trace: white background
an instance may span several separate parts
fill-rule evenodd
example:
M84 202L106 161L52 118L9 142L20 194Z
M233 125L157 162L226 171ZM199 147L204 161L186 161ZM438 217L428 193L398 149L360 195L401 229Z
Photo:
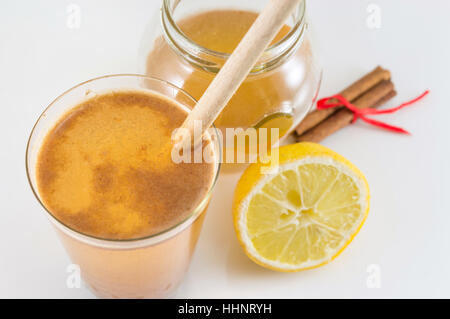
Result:
M358 123L339 132L323 143L349 159L366 174L372 193L371 211L368 220L355 240L334 262L319 269L293 274L275 273L253 264L240 249L232 227L231 210L232 192L239 175L221 176L209 209L203 231L189 272L176 296L182 298L201 298L282 297L293 298L334 297L450 297L450 182L449 156L450 120L449 90L450 58L450 0L423 1L419 0L308 0L308 8L324 69L324 81L320 96L335 93L378 64L391 69L399 95L388 105L394 106L429 89L432 93L423 102L382 119L402 126L413 132L412 136L396 135ZM81 24L79 29L67 28L67 6L72 2L59 0L34 1L0 0L0 9L0 297L89 298L94 297L86 288L70 289L66 287L66 269L70 262L42 210L33 196L26 180L24 161L26 142L32 126L45 107L63 91L85 80L105 74L120 73L142 73L141 46L146 28L154 23L160 0L106 1L73 0L81 9ZM372 2L381 8L381 29L367 28L368 7ZM381 277L381 289L368 288L366 283L372 263L379 266Z

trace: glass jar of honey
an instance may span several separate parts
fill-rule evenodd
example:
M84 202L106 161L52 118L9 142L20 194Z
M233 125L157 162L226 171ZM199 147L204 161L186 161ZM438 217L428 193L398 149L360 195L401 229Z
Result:
M244 1L228 0L163 0L161 11L161 25L160 32L144 42L148 44L145 49L147 53L146 64L146 74L174 83L198 100L229 57L267 2L263 0ZM321 82L321 69L317 63L309 33L309 25L306 20L306 0L302 1L256 64L251 72L215 122L216 127L225 134L225 128L279 128L278 137L286 136L304 117L314 102Z

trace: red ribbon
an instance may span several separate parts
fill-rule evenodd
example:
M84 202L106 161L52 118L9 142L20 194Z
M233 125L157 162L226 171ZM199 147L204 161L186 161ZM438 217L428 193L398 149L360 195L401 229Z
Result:
M406 102L396 107L382 110L372 109L374 108L368 108L360 109L355 106L345 98L339 94L321 99L317 103L317 109L324 109L338 107L343 106L352 111L354 116L352 122L353 123L359 118L368 123L375 126L388 130L399 133L406 134L410 134L409 132L401 128L379 121L367 117L367 115L373 115L393 113L405 107L414 104L423 98L431 92L428 90L416 98L412 100ZM339 103L330 103L328 102L333 99L339 100Z

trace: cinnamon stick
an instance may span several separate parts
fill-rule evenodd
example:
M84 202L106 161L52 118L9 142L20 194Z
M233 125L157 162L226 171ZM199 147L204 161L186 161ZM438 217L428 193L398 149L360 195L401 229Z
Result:
M389 100L393 98L397 95L397 91L394 89L385 96L378 101L373 107L373 108L377 108L383 105L389 101Z
M384 81L390 80L391 76L390 72L382 67L378 66L372 71L339 93L341 95L349 101L352 102L359 97L369 90L374 87L381 82ZM317 125L331 115L339 110L339 108L329 108L331 109L316 110L308 114L298 126L297 125L296 131L297 135L301 135L308 130ZM331 100L330 103L335 103L336 101Z
M347 109L342 109L337 112L303 134L297 137L297 142L319 142L321 141L338 130L350 124L353 119L353 113ZM357 108L372 108L380 106L396 95L393 83L390 81L383 81L355 100L353 103Z

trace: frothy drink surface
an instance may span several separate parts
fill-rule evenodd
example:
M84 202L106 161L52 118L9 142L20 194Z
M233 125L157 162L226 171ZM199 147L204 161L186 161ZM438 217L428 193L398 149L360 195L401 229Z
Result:
M183 221L204 198L213 182L215 166L211 163L173 163L171 156L172 144L171 139L172 131L181 125L187 113L175 102L161 96L139 91L122 91L97 96L80 104L65 115L47 135L40 150L37 166L38 189L44 204L55 217L66 225L80 232L97 237L108 239L135 239L158 233ZM210 142L203 146L212 152L212 146Z

